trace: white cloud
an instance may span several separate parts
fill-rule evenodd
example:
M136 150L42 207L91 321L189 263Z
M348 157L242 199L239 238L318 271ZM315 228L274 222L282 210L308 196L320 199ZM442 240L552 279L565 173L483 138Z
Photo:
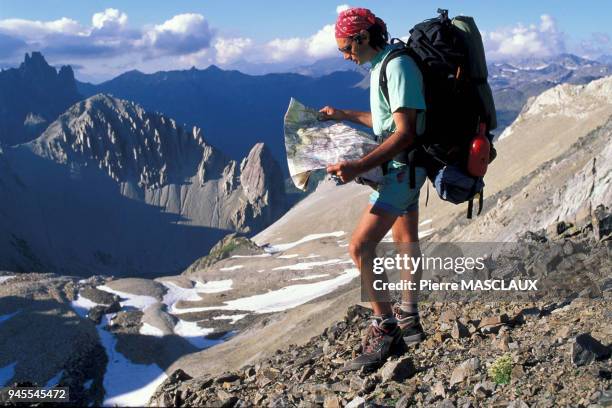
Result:
M161 24L155 26L144 34L142 40L138 44L149 48L152 53L156 55L182 55L192 53L209 47L213 36L213 32L205 18L200 14L187 13L175 16Z
M335 55L337 46L334 35L334 24L330 24L325 26L312 36L304 38L294 37L295 38L275 39L265 44L264 50L264 54L270 61L277 62L283 62L292 59L298 59L306 62L328 57Z
M336 7L336 13L338 14L350 8L351 7L347 4L343 4Z
M76 21L65 17L60 19L49 21L43 21L19 19L8 19L0 20L0 31L6 34L10 34L27 41L39 40L50 34L85 35L88 31Z
M123 29L126 25L128 19L126 14L116 9L112 8L108 8L102 12L95 13L92 17L92 24L93 28L100 30L105 30L112 31L119 30Z
M482 32L483 39L488 59L500 59L535 56L542 57L548 56L564 52L566 48L564 34L558 29L554 18L549 15L545 14L540 17L540 22L539 26L534 24L527 26L519 23L515 26L502 28L495 31L487 32Z
M217 38L213 46L216 51L216 59L219 64L229 64L243 57L247 52L252 51L253 40L249 38Z
M308 39L308 54L312 57L317 59L331 56L337 53L337 44L335 38L335 31L334 24L328 24Z

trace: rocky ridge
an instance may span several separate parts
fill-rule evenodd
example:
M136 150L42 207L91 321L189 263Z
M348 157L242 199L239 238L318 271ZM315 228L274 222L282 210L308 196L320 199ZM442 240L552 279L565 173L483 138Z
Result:
M561 115L577 120L584 119L593 114L594 110L609 108L612 103L612 76L608 76L593 81L583 85L564 83L547 90L536 96L529 99L525 104L515 122L504 130L499 139L508 137L515 132L517 128L524 122L532 118L540 118L548 116Z
M13 199L1 203L0 227L0 267L10 270L34 270L83 275L98 274L165 275L183 270L222 237L232 231L254 234L275 221L287 209L280 168L264 144L256 144L241 162L227 159L224 154L206 142L199 127L188 129L162 114L146 112L140 105L100 93L75 104L50 125L40 137L31 142L3 150L2 165L8 169L0 175L0 193ZM39 233L42 227L54 232L54 239L50 240ZM145 238L136 233L142 229L149 231ZM83 271L78 265L90 265L89 271ZM152 258L149 252L160 255L159 261Z
M612 396L610 354L612 350L612 327L609 323L612 267L610 254L612 247L610 238L612 215L603 209L597 225L605 225L605 232L596 237L593 232L594 224L590 222L577 228L564 228L556 224L545 232L527 232L521 239L525 259L534 259L542 265L531 269L531 276L542 277L564 273L565 268L577 275L590 277L591 281L566 293L553 292L532 301L506 298L474 299L470 301L421 302L420 311L428 338L400 358L392 358L376 372L348 372L343 369L345 362L355 356L360 346L360 336L367 326L370 310L357 305L348 309L345 319L336 323L301 346L289 345L279 350L271 357L238 370L217 375L192 378L181 370L175 371L158 389L149 402L149 406L212 406L235 407L258 406L341 407L476 407L480 406L537 407L606 407ZM515 259L512 254L501 254L508 261Z

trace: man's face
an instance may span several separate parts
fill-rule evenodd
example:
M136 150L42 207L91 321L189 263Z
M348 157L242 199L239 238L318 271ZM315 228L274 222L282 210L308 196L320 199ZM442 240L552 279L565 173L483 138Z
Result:
M343 55L344 60L352 60L357 64L361 65L362 63L359 58L360 54L361 45L359 44L351 38L336 38L338 49Z

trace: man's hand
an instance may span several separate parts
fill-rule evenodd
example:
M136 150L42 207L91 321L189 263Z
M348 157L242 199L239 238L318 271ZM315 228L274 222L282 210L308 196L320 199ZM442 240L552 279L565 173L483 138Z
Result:
M356 161L344 161L339 163L328 165L326 169L327 173L331 174L335 174L344 183L350 182L358 175L363 172L359 165Z
M319 116L319 120L323 121L330 120L336 120L338 121L347 119L343 110L337 109L330 106L326 106L319 110L320 115Z

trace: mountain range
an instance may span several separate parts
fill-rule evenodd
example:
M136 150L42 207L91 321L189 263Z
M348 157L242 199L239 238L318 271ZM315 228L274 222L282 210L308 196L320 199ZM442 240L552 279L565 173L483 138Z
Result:
M280 73L261 75L249 75L236 71L224 71L213 65L203 70L165 71L149 74L136 71L130 71L97 85L75 81L70 67L62 67L59 72L48 65L40 53L28 55L21 67L0 72L0 83L5 84L0 90L0 142L7 146L29 141L36 137L61 113L77 100L100 93L107 93L116 97L133 101L150 111L160 112L190 126L195 125L203 130L208 142L236 161L245 156L256 142L265 142L287 176L282 127L282 118L290 98L295 97L310 106L317 107L327 105L363 110L369 107L369 73L367 69L348 63L341 58L328 59L296 69L296 73ZM516 118L528 99L560 83L582 84L612 73L612 66L605 62L586 59L568 53L549 58L512 60L489 64L489 80L493 91L498 117L497 135Z
M31 55L26 54L24 62L17 68L0 71L0 144L8 146L30 141L41 134L44 129L70 106L83 98L77 91L73 70L70 66L62 66L58 71L47 63L41 53L32 51Z
M196 69L145 74L137 71L131 71L98 85L78 84L79 91L85 96L100 93L106 93L141 104L147 110L163 112L181 122L195 125L203 129L208 141L232 158L236 159L245 155L253 144L262 142L266 144L287 173L283 132L283 117L291 97L296 97L310 106L323 106L327 104L339 106L350 106L356 109L365 110L369 103L367 92L354 86L363 76L357 72L343 71L319 77L312 77L290 73L253 76L234 71L224 71L214 65L202 70Z
M204 140L201 129L183 127L164 115L147 112L135 103L100 94L91 97L72 106L47 128L42 135L28 143L6 148L0 156L0 191L2 196L11 198L0 202L0 268L22 271L36 270L85 276L102 273L118 275L153 276L181 270L203 254L225 234L235 231L251 234L262 229L281 215L287 209L280 167L264 144L255 144L240 162L231 160Z
M355 183L338 186L329 180L251 239L226 236L205 259L198 259L180 273L153 279L92 276L86 279L55 274L0 272L0 386L30 381L42 386L68 386L77 405L170 406L364 406L367 400L380 406L536 406L605 406L609 402L611 338L609 319L612 220L609 205L612 195L612 75L583 85L560 84L533 98L496 144L498 155L487 171L483 213L471 220L465 218L465 205L455 205L421 194L419 232L421 249L428 254L445 242L457 245L496 242L514 243L515 250L492 255L481 275L469 277L509 281L525 276L558 287L539 286L537 293L488 291L467 293L421 292L419 311L427 338L403 356L392 358L376 372L346 372L343 364L359 352L360 338L368 325L370 312L362 307L359 274L348 253L349 240L372 189ZM115 133L102 126L98 140L85 132L94 112L144 129L143 136L136 130L129 140L149 140L146 122L160 133L162 117L170 130L173 122L161 115L142 113L135 104L99 95L74 106L34 142L5 150L0 160L0 189L10 185L11 193L29 188L34 175L13 177L10 170L28 154L45 154L53 164L65 159L79 164L73 178L82 178L85 161L111 183L130 183L159 188L194 169L185 155L185 167L168 169L166 178L159 172L146 172L138 164L147 149L118 165L116 159L99 160L93 140L111 144ZM176 131L171 146L152 144L166 158L186 146L204 150L193 131ZM73 214L92 204L77 196L77 203L64 203ZM31 223L46 235L59 226ZM37 196L26 196L18 205L30 207ZM47 181L49 167L32 171ZM139 237L144 240L157 231L143 229ZM392 245L391 233L383 238L383 245ZM38 219L43 220L45 206L40 203ZM503 367L504 378L490 367ZM87 103L102 106L88 111Z

